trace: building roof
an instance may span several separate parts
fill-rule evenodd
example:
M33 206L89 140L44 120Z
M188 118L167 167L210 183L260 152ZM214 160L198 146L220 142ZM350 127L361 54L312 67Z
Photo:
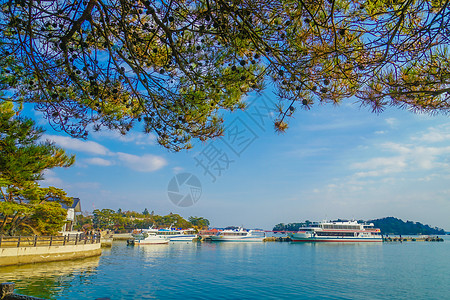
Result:
M69 206L63 203L60 203L62 207L62 208L66 209L66 210L70 208L74 209L74 212L81 212L81 208L80 199L78 198L72 198L73 200L72 205ZM54 198L50 198L46 201L57 201L60 199Z
M69 206L63 203L60 203L62 207L63 208L67 210L67 209L72 208L74 209L74 212L81 212L81 208L80 199L78 198L73 198L73 201L71 206ZM45 201L52 201L59 202L59 199L55 198L50 198ZM0 195L0 201L4 201L4 199L2 195ZM26 203L28 201L26 200L22 200Z
M80 199L78 198L73 198L73 203L71 207L69 208L74 208L74 211L77 212L81 212L81 208Z

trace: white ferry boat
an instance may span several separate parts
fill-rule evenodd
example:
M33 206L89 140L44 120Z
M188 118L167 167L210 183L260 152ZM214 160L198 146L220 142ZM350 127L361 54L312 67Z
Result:
M191 241L199 236L196 233L195 229L175 229L170 226L169 228L157 229L153 229L155 228L151 227L147 230L143 230L143 234L148 234L150 237L150 234L155 234L156 236L160 236L172 242L181 241Z
M135 239L134 241L134 245L143 245L162 244L168 244L169 242L169 238L168 240L165 236L157 235L154 233L148 233L145 238L141 239Z
M262 242L265 237L265 232L258 230L246 230L242 228L236 229L219 231L217 235L211 235L210 237L212 241L235 242Z
M293 242L382 242L382 237L380 229L374 227L374 223L366 224L362 224L355 221L335 222L331 222L323 221L325 222L315 223L308 227L301 227L298 232L288 234L292 241Z

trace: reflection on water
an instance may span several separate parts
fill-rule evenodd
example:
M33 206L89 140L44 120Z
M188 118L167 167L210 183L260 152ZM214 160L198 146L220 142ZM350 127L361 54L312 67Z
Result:
M341 242L343 243L335 242L322 242L318 243L310 242L306 242L304 243L289 243L291 247L297 247L307 249L319 253L331 253L335 254L341 253L344 255L347 253L351 253L356 256L365 256L365 253L372 252L376 253L383 250L383 242L368 242L364 243L350 242Z
M169 244L156 244L154 245L151 244L147 245L143 245L129 246L126 248L133 249L138 252L143 262L147 264L151 264L156 261L164 258L169 250Z
M69 261L52 262L44 263L29 264L17 266L8 266L0 268L0 274L1 282L15 282L16 286L16 292L38 297L49 298L53 298L63 290L71 287L73 279L80 280L86 278L95 273L99 265L100 257L92 257L90 258L80 259Z

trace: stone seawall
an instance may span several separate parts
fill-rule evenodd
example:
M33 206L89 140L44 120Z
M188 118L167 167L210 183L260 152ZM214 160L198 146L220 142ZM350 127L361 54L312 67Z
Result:
M16 247L0 248L0 266L14 265L23 264L56 261L76 259L101 255L101 243L96 243L88 244L49 246L27 247Z

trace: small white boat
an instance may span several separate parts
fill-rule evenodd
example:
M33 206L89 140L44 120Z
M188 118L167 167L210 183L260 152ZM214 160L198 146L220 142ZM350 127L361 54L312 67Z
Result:
M212 241L233 242L262 242L265 237L265 232L260 230L246 230L240 227L241 228L229 230L224 230L215 235L210 236Z
M184 241L182 242L194 241L192 240L198 237L198 236L195 229L175 229L170 226L169 228L157 229L153 229L155 228L151 227L147 230L142 231L145 234L155 234L156 236L160 236L170 241L171 242Z
M142 245L161 244L168 244L169 242L169 240L163 236L157 235L153 233L148 233L146 237L143 239L136 239L134 242L135 245Z

